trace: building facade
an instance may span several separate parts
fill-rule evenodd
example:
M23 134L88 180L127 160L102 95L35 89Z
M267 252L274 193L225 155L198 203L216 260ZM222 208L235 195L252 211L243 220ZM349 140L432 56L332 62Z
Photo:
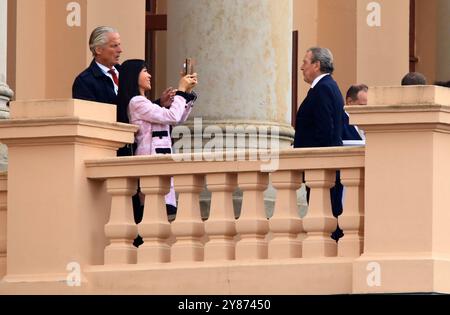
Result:
M403 75L411 70L423 72L430 82L449 79L450 49L447 44L450 8L447 1L295 0L128 0L0 0L0 112L8 112L7 102L12 98L11 117L0 122L0 138L9 148L8 172L0 173L0 294L28 293L215 294L335 294L403 292L450 292L450 240L447 224L450 220L449 204L450 90L442 87L397 87ZM199 98L188 126L195 129L194 121L201 118L203 130L213 125L222 128L253 125L258 131L277 126L279 133L269 135L280 142L280 149L275 152L276 169L267 170L263 160L225 160L209 155L173 162L173 156L114 157L117 149L134 140L135 126L116 123L114 106L70 99L73 78L92 61L87 45L91 30L100 25L111 25L120 31L124 52L121 59L148 58L154 78L155 97L167 86L175 84L184 58L193 56L200 79ZM352 82L369 84L369 105L348 107L352 120L366 131L366 147L286 149L293 137L292 117L307 88L298 69L306 49L314 45L329 47L334 52L337 80L343 93ZM343 215L336 219L331 214L329 187L334 185L336 169L341 170L342 183L347 189ZM179 195L177 219L169 223L163 201L172 176ZM135 193L138 180L146 199L143 222L135 224L132 214L131 196ZM297 194L302 183L311 188L310 206L305 216L298 216ZM211 192L210 217L202 218L199 204L205 187ZM270 182L273 187L273 215L267 215L264 194ZM344 238L337 243L328 237L338 224L344 231ZM236 217L233 195L239 189L243 198L240 214ZM138 232L144 239L144 245L136 249L132 243ZM234 128L237 137L242 129Z
M303 81L299 66L307 48L318 45L330 48L334 54L336 67L335 77L343 93L352 83L364 83L370 86L399 85L402 76L411 69L425 74L430 84L437 80L447 81L450 76L450 45L448 41L450 5L447 0L404 0L394 1L346 0L220 1L188 0L137 0L129 3L121 0L39 0L31 2L24 0L1 0L2 15L7 15L7 19L2 19L1 71L8 85L15 93L15 100L70 98L72 79L90 63L91 57L87 44L91 30L98 25L111 25L120 31L124 51L122 61L129 58L146 58L150 63L154 79L154 96L159 95L164 88L175 84L183 59L189 56L195 58L201 81L198 90L201 96L193 116L204 118L205 126L214 123L277 125L282 128L280 137L286 145L293 133L290 127L297 106L306 94L308 87Z

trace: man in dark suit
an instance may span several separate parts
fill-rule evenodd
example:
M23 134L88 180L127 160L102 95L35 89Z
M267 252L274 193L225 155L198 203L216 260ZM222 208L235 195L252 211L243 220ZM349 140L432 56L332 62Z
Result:
M79 74L74 81L72 88L72 97L78 99L112 104L116 105L119 80L118 82L120 67L119 62L122 51L120 37L119 33L115 29L105 26L101 26L94 29L90 36L89 43L89 47L93 55L93 59L89 67ZM138 223L142 220L143 211L141 207L138 194L137 193L132 197L135 222ZM128 144L117 151L117 156L126 156L133 155L133 144ZM128 123L128 118L126 113L117 112L117 121L120 122ZM134 244L137 246L143 242L139 235L135 240Z
M294 148L309 147L319 147L342 146L343 108L344 104L342 95L337 84L331 76L334 70L333 57L330 51L325 48L315 47L307 50L301 69L304 77L304 81L312 86L297 112L294 141ZM342 213L342 187L340 180L339 171L336 174L336 186L330 189L330 193L333 215L336 217ZM343 234L339 228L332 234L332 238L338 240ZM309 188L307 188L307 198L309 201Z
M118 67L120 56L122 52L120 37L119 33L113 28L105 26L100 26L93 30L90 36L89 43L89 47L93 55L93 59L89 67L77 76L72 87L72 97L79 99L105 103L116 104L119 71Z
M301 69L303 73L305 82L311 85L310 89L307 96L299 108L297 113L294 143L294 147L313 147L342 146L342 141L341 137L342 129L342 113L344 104L342 95L336 83L331 76L334 69L332 56L330 51L325 48L311 48L306 52Z
M89 48L93 56L93 59L89 67L79 74L74 81L72 88L72 98L111 104L116 104L117 98L119 79L118 81L120 67L119 63L122 50L121 45L120 34L113 28L106 26L101 26L94 29L90 35L89 44ZM117 150L117 156L126 156L133 155L133 144L128 144ZM117 121L120 122L128 123L128 118L126 113L117 112Z

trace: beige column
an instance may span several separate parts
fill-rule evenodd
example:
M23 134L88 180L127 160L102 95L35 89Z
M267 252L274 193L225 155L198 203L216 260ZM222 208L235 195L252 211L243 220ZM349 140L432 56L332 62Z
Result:
M356 83L364 83L370 86L399 84L403 75L409 71L409 0L398 0L394 1L384 0L295 0L294 5L294 20L293 29L299 31L299 58L300 66L306 50L312 46L320 46L329 48L333 53L335 61L335 71L334 75L343 95L350 85ZM309 87L303 80L302 74L299 69L299 104L303 100ZM427 25L434 25L429 21L433 19L426 19ZM432 1L423 1L426 7Z
M6 58L7 54L7 18L7 0L0 0L0 82L4 83L6 82L7 60Z
M429 84L433 84L436 79L437 69L437 65L442 68L446 66L438 63L437 55L438 47L441 47L446 44L437 42L438 26L438 0L415 0L416 10L416 16L415 20L416 26L416 35L415 39L416 43L415 51L415 55L418 59L416 66L416 71L424 74L427 79Z
M7 65L7 45L7 0L0 0L0 119L9 119L9 107L6 105L13 95L13 93L6 83ZM6 199L7 195L7 173L1 173L0 178L0 280L6 273L6 259L7 241L6 237L7 215ZM7 169L7 147L0 143L0 171L3 171Z
M450 17L450 1L446 0L438 0L437 21L437 38L436 42L438 43L437 51L436 64L436 80L445 81L450 81ZM429 80L428 84L433 84L434 82Z
M7 104L12 97L13 93L6 83L7 65L7 22L7 0L0 0L0 119L9 119L9 108ZM7 147L0 143L0 171L6 170L7 166Z
M418 59L416 66L416 71L423 73L426 77L429 85L434 84L435 81L450 81L450 44L448 39L450 35L450 23L449 19L450 9L450 3L446 0L416 0L416 55Z
M447 160L450 155L450 89L431 86L413 87L383 87L369 89L369 106L354 106L350 108L350 123L360 126L366 133L364 251L353 267L353 277L354 293L422 292L450 292L448 277L450 273L450 236L449 232L450 212L448 206L450 202L450 165Z
M368 0L356 0L357 8L357 23L356 50L357 54L356 65L356 83L364 83L370 86L400 85L401 79L409 70L409 0L398 0L394 1L386 0L380 0L376 1Z
M298 32L299 41L298 44L298 58L299 66L300 68L304 56L307 49L317 45L318 35L318 0L295 0L293 3L293 30ZM298 95L297 106L299 106L309 90L310 86L303 81L303 77L300 69L297 69L298 75Z
M199 97L188 124L193 129L193 117L201 117L203 121L203 129L215 124L225 131L227 126L233 127L240 126L242 130L227 130L232 134L244 134L244 128L249 126L262 127L279 127L279 135L271 135L280 140L280 147L291 145L293 130L290 126L291 86L291 58L292 0L255 0L241 1L203 0L168 0L168 32L167 36L168 66L168 84L176 84L184 59L189 56L195 59L200 84L197 89Z

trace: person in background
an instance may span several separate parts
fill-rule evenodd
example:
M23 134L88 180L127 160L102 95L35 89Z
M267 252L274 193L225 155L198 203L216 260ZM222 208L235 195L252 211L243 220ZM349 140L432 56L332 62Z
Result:
M401 84L402 86L413 85L426 85L427 83L426 77L421 73L417 72L408 72L402 79Z
M147 67L144 60L136 59L126 60L122 65L120 81L117 101L118 107L122 112L127 113L130 123L138 125L139 129L135 135L135 139L137 146L136 155L171 154L172 148L170 133L170 126L176 125L186 120L191 112L197 96L192 90L197 84L197 74L187 75L181 77L179 81L178 89L169 108L164 107L154 103L145 97L145 93L151 89L151 75L147 72ZM171 178L171 188L169 193L165 196L166 202L166 208L169 218L175 215L177 209L175 192L173 187L173 183ZM143 206L144 200L143 195L141 194L141 203Z
M450 81L436 81L434 84L434 85L439 86L450 88Z
M363 130L359 129L356 125L350 125L349 121L349 117L348 113L344 109L343 120L343 130L342 137L344 146L353 145L365 145L365 136ZM364 84L360 84L358 85L351 85L346 94L346 105L367 105L368 86Z

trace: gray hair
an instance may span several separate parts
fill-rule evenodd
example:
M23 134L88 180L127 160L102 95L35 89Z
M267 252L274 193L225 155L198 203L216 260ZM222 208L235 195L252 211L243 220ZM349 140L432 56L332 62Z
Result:
M107 34L110 33L117 33L119 32L115 29L111 27L105 26L102 26L95 28L92 32L89 39L89 47L91 51L93 56L95 57L96 55L95 49L104 45L108 43L108 38Z
M332 74L334 70L333 60L333 56L330 50L326 48L317 47L313 47L306 50L311 52L312 56L311 63L314 63L318 61L320 62L320 69L321 73L327 73Z

